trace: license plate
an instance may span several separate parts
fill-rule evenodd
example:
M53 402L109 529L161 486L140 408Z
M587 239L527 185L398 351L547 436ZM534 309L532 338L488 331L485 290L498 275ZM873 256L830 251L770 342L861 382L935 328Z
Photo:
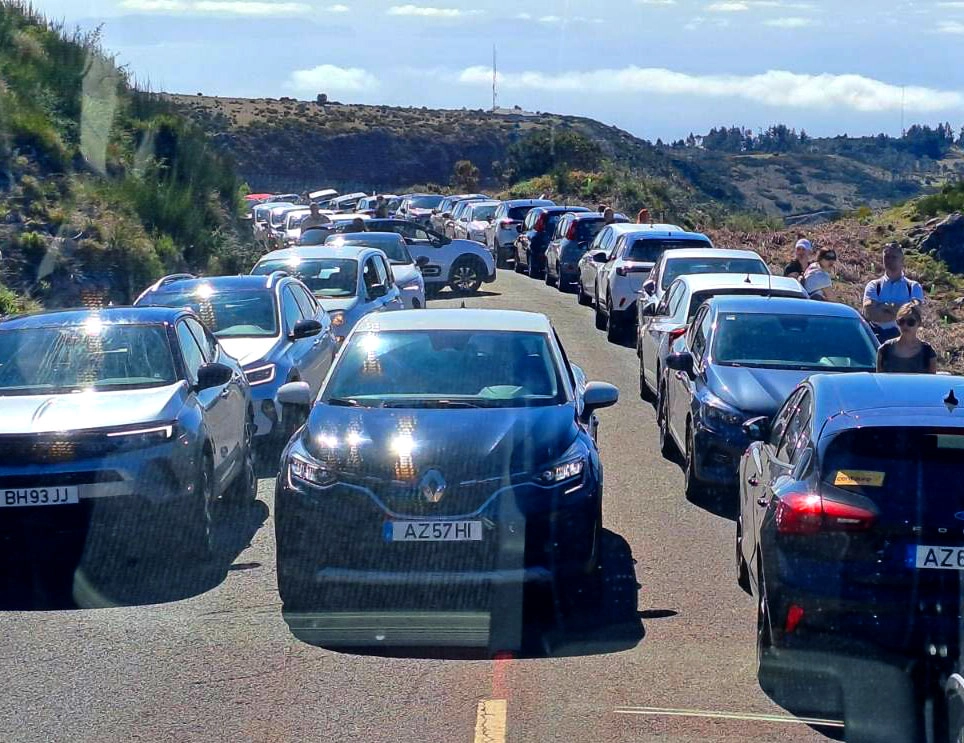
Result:
M925 569L964 570L964 547L952 547L917 545L916 549L915 564L918 569Z
M24 507L75 504L79 503L79 492L77 486L63 486L57 487L22 488L14 489L0 489L0 507Z
M393 542L435 542L458 541L482 541L482 521L430 521L426 522L416 521L390 521L385 523L383 534L386 541Z

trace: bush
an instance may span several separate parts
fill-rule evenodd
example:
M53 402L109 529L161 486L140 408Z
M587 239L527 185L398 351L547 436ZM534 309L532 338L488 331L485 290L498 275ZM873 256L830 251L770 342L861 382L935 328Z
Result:
M958 181L944 186L939 193L921 198L917 203L917 213L920 218L927 218L964 210L964 181Z

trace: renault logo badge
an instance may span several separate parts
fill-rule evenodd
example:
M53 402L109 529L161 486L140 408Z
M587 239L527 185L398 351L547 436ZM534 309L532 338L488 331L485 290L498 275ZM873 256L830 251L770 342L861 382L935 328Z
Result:
M424 474L419 483L419 491L422 497L426 502L434 504L438 503L443 498L446 488L446 483L441 473L437 470L431 469Z

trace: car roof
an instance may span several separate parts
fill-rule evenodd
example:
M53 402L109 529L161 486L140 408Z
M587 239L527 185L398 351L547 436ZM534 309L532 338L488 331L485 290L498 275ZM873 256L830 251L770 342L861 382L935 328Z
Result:
M382 253L382 251L368 246L356 245L318 245L316 246L301 246L273 251L261 256L257 263L269 260L287 260L295 258L308 259L330 258L341 259L361 259L371 253ZM263 276L258 278L264 280Z
M9 330L30 328L59 327L78 325L95 316L99 318L101 322L123 324L161 324L172 323L182 314L193 314L183 308L153 307L136 307L125 306L97 309L80 308L76 309L54 310L15 316L0 322L0 329Z
M759 288L798 293L801 296L806 296L805 291L799 281L793 278L756 274L732 273L706 273L704 274L685 274L675 279L687 284L691 291L695 293L717 289L736 288Z
M763 262L762 256L751 250L729 249L710 247L703 247L699 248L683 248L667 251L662 255L666 261L684 258L754 258ZM703 239L709 240L706 236L695 233L673 234L674 238L692 239L696 241Z
M706 237L699 233L691 233L676 225L665 223L640 224L636 223L618 223L624 226L619 230L620 234L631 234L638 233L640 237L666 237L671 235L674 237L683 237L695 235Z
M707 301L717 313L730 312L814 316L853 318L860 319L860 314L853 308L847 305L831 302L822 302L804 298L727 295L720 295Z
M537 209L544 210L547 214L566 213L591 213L588 208L579 206L557 205L536 207L533 211Z
M489 206L493 205L497 206L501 203L497 200L491 200L488 199L484 200L477 200L472 202L472 207L474 208L478 206Z
M328 240L333 240L333 242L327 244L338 244L339 240L344 242L360 244L356 241L369 240L374 243L383 242L396 242L404 241L403 236L396 232L364 231L366 232L344 233L336 233L328 237Z
M507 200L503 202L507 207L532 206L551 206L555 205L552 200L544 199L513 199L511 200Z
M185 277L167 281L161 280L145 290L144 294L182 293L201 286L212 286L222 291L236 290L241 291L265 290L269 289L265 276L254 276L246 275L239 275L189 278Z
M523 311L479 309L419 309L365 315L356 325L355 332L369 331L410 330L470 330L549 333L552 329L548 318L543 314Z
M890 426L919 426L964 428L964 377L947 375L911 374L880 374L865 372L846 374L817 374L809 377L808 382L813 389L817 420L830 420L825 434L865 425ZM947 399L952 390L958 406L949 405Z

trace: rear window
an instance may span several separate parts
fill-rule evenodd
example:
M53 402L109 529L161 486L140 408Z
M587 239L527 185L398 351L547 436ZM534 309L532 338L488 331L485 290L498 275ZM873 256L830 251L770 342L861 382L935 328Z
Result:
M719 258L702 257L698 258L685 258L667 260L660 286L665 290L678 276L711 273L738 273L743 274L766 275L769 271L765 263L760 258ZM685 244L679 244L662 249L685 248L693 248L693 243ZM631 260L644 260L633 258Z
M698 248L703 247L712 248L711 243L689 240L679 240L655 238L636 238L624 258L634 261L648 263L656 263L665 251L686 248ZM672 280L664 281L663 288L668 287Z
M508 218L517 221L525 219L526 215L534 208L530 206L522 206L520 207L513 207L508 210Z
M763 296L771 293L764 290L731 290L730 289L717 291L709 290L696 293L692 296L687 316L687 320L692 319L700 305L706 301L716 296L730 296L734 295L751 296ZM783 296L790 297L803 295L784 292L772 292L772 296Z
M576 239L580 242L587 241L592 241L605 225L604 219L596 220L579 220L577 223Z

